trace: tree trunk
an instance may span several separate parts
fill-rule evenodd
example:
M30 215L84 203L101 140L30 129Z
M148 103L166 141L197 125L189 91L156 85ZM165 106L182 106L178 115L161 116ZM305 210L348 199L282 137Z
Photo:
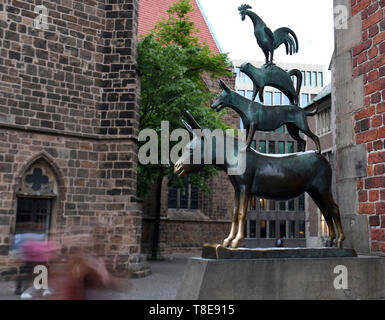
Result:
M159 258L160 254L159 250L160 234L160 228L161 206L161 201L162 187L163 177L158 177L157 180L157 184L156 205L156 214L154 224L153 240L152 253L152 258L153 260L157 260Z

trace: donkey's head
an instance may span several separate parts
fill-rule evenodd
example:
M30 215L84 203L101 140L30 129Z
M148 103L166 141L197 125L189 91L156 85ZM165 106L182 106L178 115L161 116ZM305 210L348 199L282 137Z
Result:
M204 161L204 148L201 136L196 135L193 130L202 130L201 126L199 125L190 113L186 110L186 115L188 120L188 124L186 121L182 120L183 125L189 133L192 139L185 147L182 155L180 159L175 163L174 168L174 173L180 176L186 174L200 171L202 169ZM198 164L194 164L194 154L201 154L201 158Z
M221 111L221 110L227 106L231 105L231 96L232 90L221 80L219 80L219 84L222 89L222 91L215 101L211 106L211 108L216 109L217 112Z
M241 5L238 9L241 15L242 22L243 20L244 22L247 12L248 9L252 9L252 7L250 5L244 4L242 5Z

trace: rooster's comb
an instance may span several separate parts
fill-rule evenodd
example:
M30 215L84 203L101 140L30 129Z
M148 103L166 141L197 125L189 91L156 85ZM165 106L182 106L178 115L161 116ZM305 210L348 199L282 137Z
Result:
M238 9L240 12L245 11L248 9L252 9L252 8L251 6L247 4L242 4L244 5L241 5Z

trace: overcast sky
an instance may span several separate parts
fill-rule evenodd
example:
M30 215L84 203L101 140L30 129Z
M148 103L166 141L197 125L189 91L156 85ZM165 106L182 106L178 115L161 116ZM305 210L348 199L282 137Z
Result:
M231 59L259 60L264 61L264 55L257 43L253 31L253 25L249 17L242 21L237 8L242 4L248 4L252 6L251 10L258 14L272 31L282 27L288 27L296 33L299 41L299 52L291 56L286 54L284 44L275 51L274 58L276 63L283 62L321 64L328 68L334 50L333 9L333 0L210 0L199 0L204 10L218 41L224 52L228 52ZM331 81L329 76L327 81Z

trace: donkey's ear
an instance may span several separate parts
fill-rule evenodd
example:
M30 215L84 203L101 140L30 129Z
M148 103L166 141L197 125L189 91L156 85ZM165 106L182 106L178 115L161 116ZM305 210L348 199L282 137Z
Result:
M193 135L193 131L192 127L186 122L187 121L181 120L184 126L189 133L192 138Z
M197 129L202 130L201 126L197 123L193 116L187 111L186 110L186 115L188 119L188 121L193 129Z
M232 90L221 80L219 80L219 84L221 88L227 92L229 92Z

